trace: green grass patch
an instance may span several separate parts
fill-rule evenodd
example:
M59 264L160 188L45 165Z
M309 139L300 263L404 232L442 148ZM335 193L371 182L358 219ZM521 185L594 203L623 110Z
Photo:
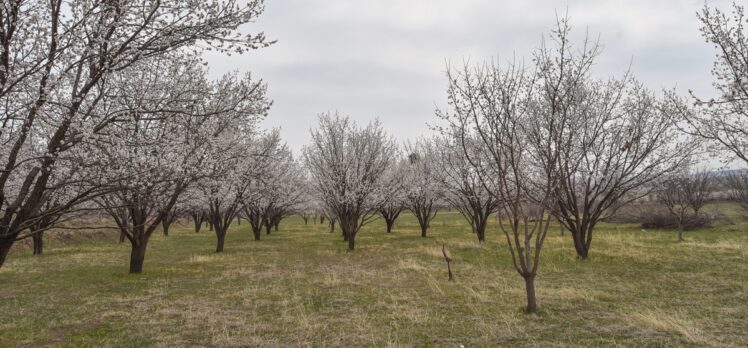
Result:
M461 216L453 212L439 213L427 238L421 238L416 219L405 213L389 235L381 221L366 226L357 239L357 251L348 253L339 233L328 233L327 225L307 224L295 217L282 222L280 230L253 242L248 224L234 225L228 235L224 254L214 254L215 235L205 229L196 235L187 224L173 227L168 238L155 234L149 245L143 275L128 275L129 244L117 244L114 232L110 240L81 240L70 243L49 241L42 256L33 257L29 248L14 249L0 272L0 347L57 345L66 346L409 346L674 346L748 346L748 224L744 222L686 233L686 241L678 243L675 231L644 231L633 225L602 224L595 232L589 261L577 260L568 232L563 238L553 226L543 251L536 287L541 311L536 315L524 314L524 282L511 265L510 255L495 227L487 232L487 243L480 246ZM448 282L445 262L440 254L443 242L454 260L455 282Z

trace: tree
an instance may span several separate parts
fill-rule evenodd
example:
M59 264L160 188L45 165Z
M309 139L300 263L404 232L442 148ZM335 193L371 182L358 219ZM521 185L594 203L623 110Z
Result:
M461 72L448 69L448 110L438 110L436 114L448 124L440 129L444 136L453 138L453 142L461 147L463 159L472 167L480 186L496 199L498 206L498 222L511 254L514 267L524 280L527 298L527 311L532 313L538 310L535 287L535 281L541 252L552 216L545 213L554 203L557 181L557 162L536 162L535 153L545 150L559 152L560 148L552 149L538 148L531 138L539 126L533 109L534 95L534 76L519 65L511 63L504 69L492 63L473 67L466 66ZM559 156L548 156L552 159Z
M223 252L226 237L229 227L241 211L245 196L259 176L259 164L268 154L269 149L275 147L280 138L276 130L263 135L257 129L258 123L266 114L271 104L266 98L266 86L261 82L253 82L248 74L242 80L231 79L225 80L220 85L215 104L218 109L231 106L231 117L225 120L219 119L212 131L219 140L211 153L213 161L210 167L210 175L199 183L199 188L202 195L203 203L207 208L207 218L217 238L216 253Z
M481 143L476 139L466 139L456 142L457 139L463 139L452 135L448 137L442 137L436 141L436 146L438 166L437 177L444 191L443 195L444 199L450 207L455 207L471 226L473 232L482 244L485 240L485 233L490 215L495 212L498 207L497 197L491 194L482 183L481 178L486 176L485 169L484 165L472 165L468 159L469 157L474 161L480 161ZM468 156L465 155L464 151L468 151Z
M707 100L703 99L690 92L696 110L691 110L672 93L669 95L676 105L680 105L680 114L685 122L682 128L688 133L709 141L716 150L726 151L736 158L748 163L748 32L744 7L734 1L730 15L706 4L697 16L701 23L701 33L706 42L712 44L717 49L717 57L712 69L713 85L720 96Z
M234 72L213 83L207 82L199 60L158 60L159 65L140 67L141 76L134 76L133 72L124 72L122 82L111 105L130 121L120 123L104 136L98 137L91 151L104 161L100 177L114 189L97 201L113 218L132 245L130 273L141 273L149 238L173 209L181 196L189 186L207 177L232 174L223 164L234 160L237 152L241 153L241 144L248 139L270 105L264 97L264 83L252 81L249 75L240 79ZM224 206L209 205L211 219L218 233L225 233L226 226L218 223L217 210ZM129 223L122 220L121 207L127 208ZM227 188L228 192L220 196L228 200L234 192ZM138 78L139 84L133 84L129 79ZM200 186L208 188L204 180Z
M595 225L627 201L647 194L648 184L680 168L693 150L694 144L683 140L676 132L674 110L669 103L659 100L627 73L623 78L599 80L592 76L591 69L600 51L599 44L586 40L579 50L570 43L570 27L566 18L560 18L551 36L553 46L544 43L534 52L533 67L511 61L505 69L495 62L457 72L448 68L450 112L438 113L450 126L441 130L446 136L455 131L467 158L482 177L481 183L498 201L500 226L510 246L518 272L525 278L528 292L528 310L534 311L536 307L533 282L544 238L551 218L558 218L571 233L577 255L584 260L588 257ZM479 139L479 155L471 154L471 139Z
M47 215L39 219L29 228L31 236L33 243L33 255L41 255L43 252L43 239L44 233L58 222L64 215L57 215L51 216ZM46 204L55 204L50 201Z
M438 164L437 154L434 143L429 140L423 139L418 141L414 144L406 147L408 154L408 161L406 173L406 187L405 200L407 208L415 215L419 223L421 230L421 237L426 237L430 223L435 217L441 204L440 199L442 195L442 188L437 178Z
M44 206L41 208L47 211L51 211L55 209L77 195L88 186L84 182L85 178L82 174L81 168L75 167L69 167L60 170L50 181ZM44 236L45 232L63 222L80 217L84 213L91 210L83 204L79 204L73 209L66 209L63 213L42 215L32 223L28 230L28 233L21 233L16 241L31 237L33 244L33 255L41 255L43 252Z
M196 233L199 233L205 220L205 213L199 210L194 210L190 212L190 215L192 219L194 224L194 228Z
M242 210L245 218L250 224L255 241L260 241L262 229L267 223L267 219L269 215L266 211L270 205L267 201L267 197L263 195L258 187L260 183L254 183L250 187L248 195L245 197L245 201L242 205Z
M122 121L119 114L98 112L109 91L110 77L143 61L189 49L211 48L223 52L241 52L269 45L263 35L240 35L236 29L239 25L252 21L263 11L263 2L256 0L239 6L235 1L213 2L186 2L179 0L106 2L89 0L5 1L0 12L0 103L2 110L0 114L0 203L0 267L15 240L35 222L48 216L52 219L100 192L98 187L80 191L61 204L49 205L52 210L45 210L48 184L59 168L74 165L68 162L72 158L95 162L95 158L66 156L85 139L108 132L110 125Z
M300 208L298 212L299 216L303 219L305 225L308 225L309 219L312 218L312 220L316 220L314 218L314 213L313 215L314 208L310 208L309 206L304 206Z
M383 200L381 205L378 210L385 221L387 233L391 233L395 222L402 212L406 207L406 201L405 196L406 192L405 181L404 179L407 175L407 163L398 158L394 163L389 165L387 170L384 175L383 180Z
M347 242L349 250L354 250L356 235L362 227L376 217L377 208L381 206L382 198L382 181L384 173L396 154L397 148L395 143L384 131L378 120L363 128L359 127L347 117L327 113L319 116L319 123L316 129L311 130L312 142L304 148L304 162L309 171L315 191L332 215L336 216Z
M206 208L204 203L202 195L197 185L193 185L186 190L180 197L180 199L177 203L182 214L189 216L193 223L194 229L196 233L200 232L202 225L206 222L207 218Z
M210 180L211 176L209 174L208 176L201 178L200 181L190 186L181 194L177 203L177 210L181 211L183 215L189 216L192 221L195 233L199 233L202 229L203 225L209 223L210 220L208 214L209 214L208 207L202 187L201 182L203 181ZM211 174L208 170L206 173Z
M180 195L198 173L199 161L194 162L193 153L201 150L205 133L199 129L201 116L195 113L195 106L201 102L202 95L207 93L208 86L198 60L188 57L174 56L149 60L133 65L133 70L125 70L111 77L111 90L96 112L109 113L123 121L112 124L106 132L88 139L82 144L88 152L100 159L101 165L91 169L99 171L100 180L93 185L106 185L111 188L109 192L96 198L96 203L113 218L120 231L131 244L130 273L141 273L150 235L162 224L165 215L174 208ZM137 84L132 83L132 79L138 80ZM141 70L136 75L135 69Z
M713 189L713 176L710 172L703 170L698 170L700 171L691 172L686 176L685 185L685 191L688 202L695 215L699 215L700 211L706 204L708 202L709 196Z
M683 228L685 220L688 218L689 209L691 206L688 191L690 180L684 175L672 175L657 183L657 200L666 207L670 215L677 219L678 241L683 241Z
M297 212L303 205L308 198L307 180L302 166L299 162L295 160L290 150L284 145L281 149L266 183L267 188L266 191L269 195L272 203L271 207L268 211L269 215L267 221L271 222L273 227L277 231L280 223L283 219Z
M320 216L321 225L322 224L323 224L325 219L329 220L328 221L329 229L329 233L334 233L335 231L335 227L338 221L338 220L337 216L333 213L329 211L326 210L325 213ZM347 234L341 228L342 235L344 240L347 241Z
M666 207L670 215L676 219L678 231L678 240L683 241L683 232L686 222L690 219L698 218L699 213L701 209L706 204L712 185L712 177L709 172L703 171L690 172L685 170L671 175L657 182L655 191L657 195L657 200ZM693 216L689 216L692 211Z
M560 19L552 35L555 47L549 47L544 44L534 53L535 71L531 78L533 86L529 94L532 99L533 127L528 135L534 150L531 154L537 163L558 163L556 176L561 179L554 188L557 192L553 196L557 203L549 209L571 233L577 255L584 260L588 257L595 227L600 220L614 213L618 207L647 194L652 182L675 171L685 163L697 144L678 135L676 124L676 112L667 101L660 100L638 82L628 73L620 79L611 78L602 80L592 77L591 70L600 51L599 44L585 40L579 52L569 41L570 27L566 19Z
M722 182L727 189L730 200L737 203L748 213L748 170L740 170L738 171L734 171L723 177Z
M290 152L285 144L280 143L278 130L275 130L258 145L258 155L253 156L254 175L246 194L242 201L242 211L246 220L248 220L253 232L254 240L259 241L261 237L261 232L264 227L269 234L269 226L272 226L272 209L279 194L274 191L279 179L275 175L281 175L285 164L283 161L287 159L286 155L290 156Z
M164 236L168 238L170 228L173 223L180 217L181 213L178 202L171 209L164 212L162 219L162 231Z

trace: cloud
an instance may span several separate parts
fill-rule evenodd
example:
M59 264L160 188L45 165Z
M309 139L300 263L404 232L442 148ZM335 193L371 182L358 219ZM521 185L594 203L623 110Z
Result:
M677 87L684 91L689 88L703 94L710 93L710 72L714 51L700 38L695 13L704 3L699 0L642 0L616 1L582 0L565 2L548 0L469 0L457 1L435 0L281 0L267 0L265 13L255 22L241 29L248 32L264 31L269 38L278 39L278 44L241 56L206 55L213 75L217 76L230 70L249 70L269 83L269 94L276 101L264 126L282 128L282 135L297 152L309 139L308 130L316 124L316 114L335 109L363 124L379 116L387 130L403 141L430 132L426 122L436 122L433 114L435 106L444 104L446 83L444 76L445 62L460 63L467 59L477 62L497 57L501 60L531 56L531 51L554 25L557 13L568 13L575 28L575 39L581 40L587 32L594 38L599 37L605 49L595 68L599 76L620 75L631 65L636 76L652 89ZM728 0L710 1L710 5L728 5Z

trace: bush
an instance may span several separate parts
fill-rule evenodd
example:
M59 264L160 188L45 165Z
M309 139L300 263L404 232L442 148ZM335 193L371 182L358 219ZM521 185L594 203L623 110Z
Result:
M640 218L642 228L651 229L678 229L678 219L674 216L666 212L660 211L652 210L647 212L643 212ZM700 214L687 216L683 224L683 230L690 230L710 226L711 218L705 214Z
M622 207L615 211L615 213L601 220L610 223L638 224L642 223L642 215L647 212L650 212L654 210L661 211L662 207L658 205L650 203L633 203Z

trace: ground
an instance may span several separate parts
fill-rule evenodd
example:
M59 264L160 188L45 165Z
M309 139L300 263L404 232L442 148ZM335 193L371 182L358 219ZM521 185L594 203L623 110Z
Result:
M392 233L387 234L381 221L367 226L357 239L357 251L348 252L338 233L328 233L325 225L305 225L299 217L283 221L280 230L253 242L247 222L230 229L224 254L214 254L215 235L205 229L198 235L186 224L172 228L169 238L155 234L149 245L143 274L128 275L129 244L116 244L116 234L104 239L48 240L43 256L32 256L29 247L14 250L0 272L0 346L317 346L542 346L748 346L748 223L743 222L686 233L686 242L678 242L674 231L644 231L635 225L603 224L596 230L589 260L577 260L570 238L552 229L544 247L537 283L540 314L525 314L524 281L515 271L501 235L493 228L481 246L460 216L452 211L437 216L427 238L421 238L415 218L405 213ZM454 261L455 281L449 283L441 248L443 242Z

